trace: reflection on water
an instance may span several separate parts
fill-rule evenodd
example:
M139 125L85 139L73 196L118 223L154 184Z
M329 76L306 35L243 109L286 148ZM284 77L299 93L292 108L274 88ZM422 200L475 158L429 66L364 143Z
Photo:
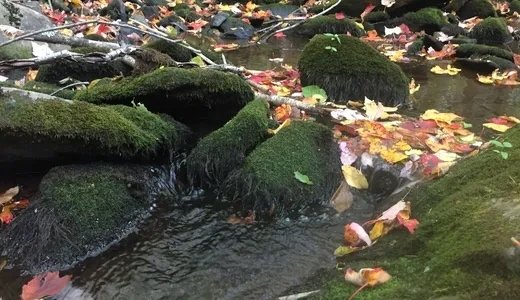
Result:
M151 219L144 228L101 256L89 260L73 270L75 290L70 298L79 299L82 292L84 300L91 296L96 299L270 299L292 286L300 283L320 268L330 268L334 266L333 251L341 241L343 225L353 220L365 220L373 209L358 202L349 213L341 216L329 216L325 214L297 220L280 220L274 224L232 225L225 223L226 213L207 208L164 209ZM403 69L422 86L416 94L415 114L433 108L443 111L451 111L465 117L467 121L477 125L489 116L504 114L520 115L520 89L490 86L477 83L475 72L465 71L456 76L430 74L431 65L423 64L403 65ZM291 39L280 39L267 46L244 48L226 55L235 64L258 70L277 67L277 63L269 62L269 58L283 58L285 64L296 65L305 40ZM0 275L0 287L4 287L0 294L4 299L17 298L22 280L3 271Z

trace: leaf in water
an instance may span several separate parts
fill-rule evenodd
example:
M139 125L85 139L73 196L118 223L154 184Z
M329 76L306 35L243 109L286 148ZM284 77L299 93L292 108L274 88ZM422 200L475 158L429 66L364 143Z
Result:
M310 185L314 184L313 183L309 178L308 176L303 174L298 171L295 171L294 173L294 177L299 181L306 184Z
M433 73L436 74L441 74L439 75L446 74L452 76L456 75L462 70L457 68L450 66L452 65L448 65L446 69L441 68L443 67L437 66L433 67L429 70Z
M54 296L60 293L69 283L71 279L70 275L59 277L59 272L50 272L43 274L36 276L22 287L21 300L29 300L38 299L51 296Z
M330 202L332 207L339 213L341 213L345 211L350 208L353 202L353 196L349 188L347 183L343 180L340 185L331 198Z
M447 123L450 123L456 120L460 120L463 119L459 116L453 113L440 113L439 111L432 109L426 111L424 111L426 112L420 116L424 120L432 120L439 121Z
M0 205L2 205L12 200L19 192L19 187L17 186L7 190L7 191L2 194L0 194Z
M364 175L358 170L354 167L347 165L343 165L342 167L342 171L347 183L351 186L358 189L367 189L368 187L368 182Z

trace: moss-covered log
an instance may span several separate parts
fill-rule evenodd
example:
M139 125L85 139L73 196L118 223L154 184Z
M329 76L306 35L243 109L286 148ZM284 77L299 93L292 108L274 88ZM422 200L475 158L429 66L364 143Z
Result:
M512 40L512 37L508 30L507 25L503 18L490 17L485 19L475 26L471 32L471 37L476 39L479 43L489 45L501 45Z
M299 67L302 85L318 85L326 91L329 98L335 101L344 103L348 100L370 98L388 105L396 105L405 102L409 94L408 79L397 65L393 63L370 46L355 38L343 35L339 35L339 42L333 37L322 35L316 35L305 47L299 61Z
M192 56L191 51L183 47L176 43L172 43L161 39L156 40L149 43L144 46L146 48L150 48L159 51L168 55L174 60L178 62L187 62L191 60Z
M187 158L187 169L188 175L193 183L205 186L222 183L231 171L241 166L247 154L267 137L268 121L268 104L262 100L258 99L249 103L239 111L237 115L222 127L207 136L200 141Z
M356 269L371 266L382 267L392 275L392 280L376 288L365 290L355 298L360 299L520 299L520 250L511 242L511 237L520 237L520 206L519 202L520 188L520 168L514 163L520 159L520 128L515 128L505 135L504 140L509 141L513 146L509 152L509 158L505 160L491 149L460 162L450 170L448 174L432 183L426 184L412 192L407 198L411 202L412 216L421 222L415 234L411 235L403 230L394 231L379 240L377 244L358 253L346 257L346 266ZM357 287L345 284L342 273L337 273L332 280L320 282L326 286L319 286L324 292L314 299L345 299L346 295L352 294ZM307 290L315 288L307 286Z
M176 119L187 124L198 122L202 120L216 120L223 123L236 114L245 104L253 99L254 95L248 84L237 75L211 70L197 68L193 69L169 68L163 68L140 76L130 77L117 80L104 79L92 84L88 88L77 93L75 99L94 103L121 104L131 105L132 101L142 103L152 111L170 114Z
M291 125L280 130L276 135L259 145L247 156L243 167L232 172L228 178L225 192L237 205L243 211L253 210L257 217L268 217L296 213L301 209L330 199L334 191L338 186L341 179L340 165L337 144L333 141L330 129L314 122L293 121ZM295 178L295 171L308 176L312 184L303 183Z
M297 34L311 37L317 34L326 33L341 34L350 33L352 36L359 37L365 34L365 31L357 25L354 21L349 19L339 20L332 16L319 16L303 23L301 26L297 27Z
M177 129L174 123L169 122L141 107L113 106L103 107L80 101L29 99L20 95L4 93L0 100L0 162L14 164L18 161L30 160L39 161L79 158L87 159L102 158L141 160L153 160L162 159L162 154L168 153L179 146Z
M11 224L0 229L0 252L7 257L10 264L34 274L52 270L53 271L66 269L88 256L95 255L111 244L120 240L136 226L138 221L146 215L154 193L153 178L149 167L132 165L119 166L97 164L99 165L73 165L54 168L44 177L40 185L38 195L31 199L31 205L20 213Z
M512 61L514 60L512 52L505 49L500 48L492 46L483 45L475 44L461 44L456 50L456 57L467 58L473 55L491 55L502 58Z

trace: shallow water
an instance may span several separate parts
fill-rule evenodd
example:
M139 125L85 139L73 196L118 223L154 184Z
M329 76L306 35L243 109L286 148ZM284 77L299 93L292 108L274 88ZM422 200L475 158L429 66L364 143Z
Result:
M293 220L279 220L276 224L232 225L226 223L227 213L207 206L175 208L163 203L142 229L102 255L92 258L70 271L74 276L74 294L68 294L70 299L271 299L291 287L300 283L321 268L333 268L335 263L332 253L341 242L343 225L351 221L368 219L373 208L359 201L349 213L340 216L322 213ZM503 114L520 115L520 89L482 85L476 81L476 72L466 71L456 76L436 75L429 72L431 65L423 64L402 65L403 69L421 85L420 91L416 94L415 111L409 112L413 114L432 108L458 113L463 116L479 130L478 124L490 116ZM284 58L284 63L295 65L305 41L296 39L274 40L269 46L244 48L226 55L234 63L252 69L274 68L278 63L268 62L269 58ZM0 286L4 287L0 294L5 299L16 298L23 280L10 273L0 272Z

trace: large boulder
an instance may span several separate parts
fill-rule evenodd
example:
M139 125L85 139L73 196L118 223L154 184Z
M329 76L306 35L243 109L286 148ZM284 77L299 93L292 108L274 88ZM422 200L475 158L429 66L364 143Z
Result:
M492 148L458 163L442 178L415 188L406 199L411 202L412 217L418 219L420 223L415 233L411 235L405 230L395 230L380 239L371 247L356 254L349 254L345 260L348 267L356 270L369 266L380 266L393 276L391 281L376 288L363 291L361 299L520 299L520 248L512 242L512 237L519 239L520 219L520 168L514 163L520 159L520 128L513 128L500 140L509 142L514 146L508 150L509 156L506 160ZM341 299L355 291L357 287L345 284L342 273L336 272L335 279L323 282L321 299ZM315 289L307 285L306 289Z
M244 212L253 211L257 217L261 218L297 214L303 209L315 204L319 204L330 199L334 191L338 187L341 180L341 174L338 147L333 139L330 129L315 122L293 121L290 125L281 129L278 133L258 146L246 157L243 167L232 172L228 177L225 189L225 194L232 199L236 206ZM298 180L295 172L308 176L310 182L304 183Z
M6 92L5 88L0 100L0 164L20 167L24 163L30 166L32 162L39 161L43 162L82 159L92 160L102 158L121 160L153 161L166 159L168 153L180 147L181 141L179 131L180 125L150 112L143 107L131 107L119 105L102 107L90 103L53 98L46 100L44 96L34 99L22 92Z
M486 0L453 0L444 8L448 11L452 11L456 12L459 17L464 20L475 16L481 18L492 17L496 17L495 9L493 5L490 1Z
M249 103L239 111L237 115L222 127L200 140L187 158L186 162L188 175L192 182L198 185L208 186L212 184L219 184L223 182L231 171L241 166L247 154L259 144L267 138L268 120L269 111L267 103L264 100L258 99Z
M332 16L319 16L303 23L301 26L297 27L296 31L298 34L310 37L314 36L316 34L326 33L341 34L350 33L352 36L359 37L365 34L365 32L362 28L357 25L355 21L349 19L339 20Z
M215 121L221 125L231 118L248 102L254 99L254 94L246 81L234 74L200 68L186 69L166 67L140 76L129 77L116 80L104 79L92 84L85 90L80 91L76 94L75 99L99 104L122 104L129 105L133 102L143 104L152 111L170 114L176 119L187 124L199 123L203 120Z
M387 105L397 105L405 102L409 94L408 79L399 67L370 46L356 38L340 34L337 38L324 35L316 35L305 47L299 61L299 67L302 85L318 85L326 91L329 98L337 102L343 103L353 99L361 100L365 97L379 101Z
M0 228L0 253L7 257L9 264L32 274L67 269L89 256L96 255L110 245L120 240L134 229L140 220L147 216L151 204L157 191L154 185L156 177L150 167L131 165L118 166L112 165L96 164L92 165L71 165L54 168L43 178L37 195L30 199L30 206L19 214L10 225Z
M416 12L410 12L404 15L404 23L409 26L411 30L415 32L424 31L428 34L432 34L437 31L440 31L442 27L448 24L448 21L444 14L440 9L434 8L428 7L430 8L424 8Z
M470 33L471 37L477 40L478 43L483 44L497 46L511 41L512 37L507 27L507 25L504 19L499 17L490 17L485 19L476 25Z

